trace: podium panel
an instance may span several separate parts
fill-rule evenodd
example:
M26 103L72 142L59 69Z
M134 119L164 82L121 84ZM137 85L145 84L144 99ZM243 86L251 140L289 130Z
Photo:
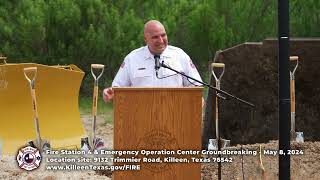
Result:
M140 170L115 171L113 174L113 180L122 180L126 179L135 180L147 179L160 180L177 180L181 179L186 180L196 180L201 178L201 163L192 163L191 157L199 157L199 155L189 155L187 156L177 155L177 150L184 150L188 151L193 150L201 151L201 127L202 105L202 92L203 88L197 87L192 88L114 88L114 150L138 150L140 155L127 157L141 159L140 163L129 163L127 162L115 163L116 165L131 164L140 164ZM189 163L185 163L171 162L167 163L163 160L168 157L175 161L178 158L186 160L182 158L190 159ZM161 151L161 155L157 154L146 156L140 154L143 150L157 152ZM157 162L153 163L145 162L142 160L155 160L159 158L163 161L161 163ZM122 155L120 158L126 157ZM144 159L142 157L149 158Z

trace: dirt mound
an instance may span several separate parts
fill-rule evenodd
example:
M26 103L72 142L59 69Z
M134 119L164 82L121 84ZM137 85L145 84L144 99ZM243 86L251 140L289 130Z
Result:
M278 43L276 39L267 39L262 42L254 43L244 43L228 49L223 50L215 61L225 63L226 69L221 81L221 88L226 91L252 103L256 105L254 113L249 108L233 99L225 100L221 100L219 107L219 115L221 132L221 136L226 139L231 139L231 144L243 144L264 143L278 138L278 111L279 107L278 96L278 54L277 49ZM296 131L303 132L306 140L311 141L320 141L320 126L317 125L320 118L320 98L319 94L320 90L320 84L318 83L320 75L318 68L320 64L320 53L319 49L320 45L320 39L306 39L290 38L290 56L296 55L299 56L299 65L295 74L296 104ZM208 139L215 137L215 127L212 120L214 115L212 110L215 106L212 102L212 98L208 98L205 118L204 123L204 134L203 145L206 146ZM291 66L290 71L295 66L295 62L290 62ZM209 91L208 97L212 97L214 93ZM210 84L214 84L213 76Z

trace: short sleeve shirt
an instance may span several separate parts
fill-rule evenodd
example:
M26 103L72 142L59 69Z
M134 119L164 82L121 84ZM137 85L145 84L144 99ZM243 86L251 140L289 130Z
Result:
M177 73L168 69L161 67L158 72L158 77L156 76L154 55L150 53L150 52L147 46L145 46L138 49L134 50L126 56L119 70L112 83L112 87L131 87L129 86L138 87L170 87L197 86L201 84L189 79L188 79ZM195 66L190 58L182 49L172 46L167 46L166 48L160 56L160 61L174 69L198 80L202 81L200 76Z

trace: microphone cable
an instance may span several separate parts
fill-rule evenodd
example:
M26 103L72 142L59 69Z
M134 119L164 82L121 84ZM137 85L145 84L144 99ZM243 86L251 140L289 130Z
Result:
M159 77L158 75L158 71L156 69L156 77L159 79L164 79L172 76L179 75L178 73L173 74L166 76ZM181 78L186 78L189 83L197 87L199 86L203 86L201 85L195 84L193 81L192 83L188 77L183 77ZM169 67L172 68L169 64L165 64L163 60L160 64L164 64ZM184 72L180 72L182 74L186 74ZM161 65L160 66L161 68Z
M156 72L156 77L159 79L163 79L173 76L178 75L178 73L173 74L166 76L159 77L157 71ZM167 66L171 68L168 64L165 64ZM162 63L159 64L164 64L164 63L163 60ZM161 65L160 66L161 68Z
M241 123L240 127L241 131L241 146L240 144L241 151L243 150L244 136L244 120L242 120ZM253 108L249 108L251 109L248 109L249 116L248 118L250 122L253 122L254 121L255 109ZM245 180L244 164L244 156L242 153L241 158L241 167L242 175L242 179Z
M244 136L244 120L242 119L240 123L241 135L241 143L240 148L241 152L243 150ZM245 180L244 165L244 156L242 152L241 159L241 165L242 179ZM238 105L240 105L239 103L238 101ZM241 111L240 112L241 114Z

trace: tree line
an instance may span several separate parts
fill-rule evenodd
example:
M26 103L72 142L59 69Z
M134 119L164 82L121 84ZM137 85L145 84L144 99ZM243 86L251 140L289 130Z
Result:
M105 78L106 82L110 83L126 55L132 50L144 45L143 34L143 24L150 19L157 19L165 25L167 31L170 44L184 49L191 57L203 76L207 71L208 60L212 60L217 49L224 49L248 41L260 41L268 37L277 37L277 1L271 0L151 0L147 1L143 0L55 0L13 0L9 1L0 1L0 54L7 56L10 62L32 62L50 65L63 64L75 64L88 73L92 63L101 63L106 65ZM297 0L290 0L290 36L315 37L320 35L320 15L317 11L320 7L320 0L301 1Z

